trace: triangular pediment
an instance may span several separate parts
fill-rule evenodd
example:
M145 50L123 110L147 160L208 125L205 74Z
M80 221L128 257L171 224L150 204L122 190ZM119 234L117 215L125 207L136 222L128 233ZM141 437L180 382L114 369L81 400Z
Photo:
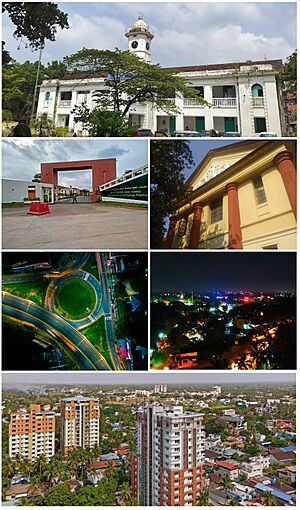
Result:
M239 161L258 148L263 142L250 141L248 142L240 142L215 149L210 150L195 170L189 179L188 182L192 189L195 190L207 182L226 170Z

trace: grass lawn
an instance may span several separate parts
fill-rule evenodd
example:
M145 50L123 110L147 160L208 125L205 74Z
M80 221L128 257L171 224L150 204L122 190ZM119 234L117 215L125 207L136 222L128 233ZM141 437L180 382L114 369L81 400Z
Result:
M25 298L34 302L41 306L44 306L44 302L46 290L48 286L49 282L45 281L38 281L34 282L23 283L5 284L2 285L2 290L6 291L19 297Z
M96 298L94 290L90 284L78 278L73 278L66 281L61 285L58 288L55 295L55 305L58 312L65 318L79 320L89 315L94 308L96 303Z
M87 327L80 330L80 331L101 353L105 358L111 367L113 368L108 347L105 328L105 320L103 316L91 325Z
M138 208L147 209L148 207L148 205L147 204L143 204L126 202L112 202L102 201L98 203L102 204L100 205L110 206L127 207Z

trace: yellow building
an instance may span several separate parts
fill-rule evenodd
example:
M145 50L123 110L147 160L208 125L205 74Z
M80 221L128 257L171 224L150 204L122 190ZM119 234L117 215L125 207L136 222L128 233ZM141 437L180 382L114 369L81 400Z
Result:
M170 225L164 247L171 249L243 249L248 250L271 249L279 249L283 250L296 249L296 179L295 156L296 146L295 141L247 140L210 150L194 171L188 181L191 191L187 197L178 204L176 214L170 218Z

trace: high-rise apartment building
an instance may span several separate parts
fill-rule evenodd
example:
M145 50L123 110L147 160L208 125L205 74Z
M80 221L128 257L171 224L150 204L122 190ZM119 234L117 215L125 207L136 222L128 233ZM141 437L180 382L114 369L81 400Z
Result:
M154 386L154 393L167 393L167 385L163 384L158 384Z
M132 461L132 483L134 494L141 506L189 506L195 504L197 496L203 487L203 471L204 435L203 414L191 412L184 412L181 406L166 407L162 406L147 406L137 412L137 450Z
M86 448L91 448L99 444L99 417L100 419L99 402L97 399L79 396L62 399L61 406L62 423L61 446L64 453L79 447Z
M31 404L29 409L23 408L10 414L9 431L9 457L14 457L19 455L32 461L43 454L48 460L55 454L55 416L54 412L41 410L40 404Z

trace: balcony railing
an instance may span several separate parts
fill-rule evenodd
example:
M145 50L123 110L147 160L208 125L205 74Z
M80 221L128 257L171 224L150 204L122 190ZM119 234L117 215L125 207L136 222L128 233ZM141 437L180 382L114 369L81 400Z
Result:
M59 107L70 107L71 105L71 100L60 100L59 105Z
M213 106L216 107L236 107L236 98L213 98Z
M252 97L252 106L255 107L263 107L264 105L264 98L262 97Z
M184 98L183 101L183 106L192 107L196 106L197 107L203 107L204 105L200 103L196 100L194 99Z

